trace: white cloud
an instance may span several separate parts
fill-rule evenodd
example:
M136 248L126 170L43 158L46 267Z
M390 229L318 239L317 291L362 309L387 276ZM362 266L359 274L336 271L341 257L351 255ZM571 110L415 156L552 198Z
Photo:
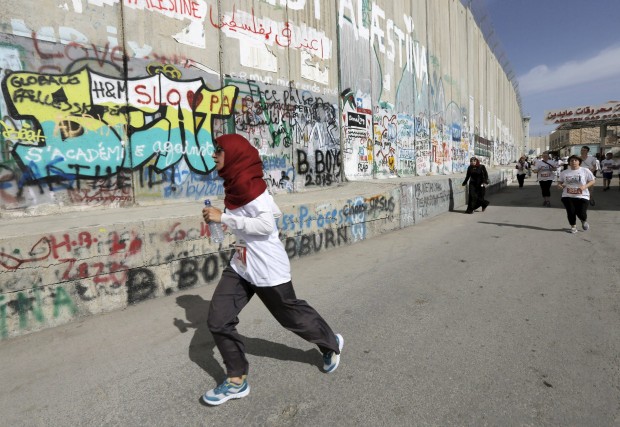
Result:
M519 87L521 94L534 94L559 89L576 85L581 85L620 75L620 46L612 46L601 51L596 55L581 61L570 61L553 68L546 65L539 65L533 68L527 73L518 78L519 83Z

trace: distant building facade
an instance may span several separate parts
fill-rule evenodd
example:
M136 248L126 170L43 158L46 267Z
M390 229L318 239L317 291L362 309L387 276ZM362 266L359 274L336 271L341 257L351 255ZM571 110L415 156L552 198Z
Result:
M602 148L602 153L613 152L615 157L620 157L620 126L607 126L606 134L604 140Z
M593 156L597 153L605 153L610 151L614 153L616 157L620 156L620 126L605 126L605 135L601 137L601 128L587 128L564 130L557 130L548 136L550 150L559 150L562 156L569 156L573 154L579 154L581 146L586 145L590 147L590 152Z
M530 149L530 156L538 156L542 154L542 152L549 150L549 135L545 136L529 137Z
M580 148L585 145L590 146L590 155L602 154L612 151L616 157L620 157L620 146L618 137L620 132L620 101L610 101L601 105L594 105L566 108L562 110L545 111L545 123L558 125L557 129L549 135L549 145L551 150L559 152L562 157L580 153Z

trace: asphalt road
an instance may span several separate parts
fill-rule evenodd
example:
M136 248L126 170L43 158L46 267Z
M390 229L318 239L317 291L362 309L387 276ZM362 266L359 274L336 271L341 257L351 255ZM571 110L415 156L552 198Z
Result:
M213 287L197 288L68 325L0 342L0 426L221 426L232 425L283 426L386 426L620 426L620 269L618 261L620 210L620 190L600 191L601 178L595 194L596 207L589 210L590 231L567 234L567 220L559 200L559 190L553 190L553 207L544 209L537 184L530 178L522 190L513 185L489 198L491 205L484 213L451 212L411 227L338 250L314 255L293 262L293 278L298 297L308 300L345 339L340 368L330 376L320 371L321 359L317 350L276 323L257 298L241 314L240 332L247 338L251 395L214 408L199 404L199 396L224 378L223 364L204 322Z

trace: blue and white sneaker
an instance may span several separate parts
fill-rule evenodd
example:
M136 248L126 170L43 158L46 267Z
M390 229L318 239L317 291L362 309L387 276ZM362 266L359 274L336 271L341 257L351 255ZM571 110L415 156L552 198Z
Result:
M227 379L221 384L215 388L206 392L202 397L203 402L209 405L219 405L231 399L238 399L247 396L251 390L246 378L244 378L242 384L236 384Z
M324 367L323 368L324 372L329 373L334 372L337 368L339 364L340 358L340 354L333 351L328 352L323 354ZM336 334L336 339L338 343L339 352L341 352L343 347L344 341L343 337L339 334Z

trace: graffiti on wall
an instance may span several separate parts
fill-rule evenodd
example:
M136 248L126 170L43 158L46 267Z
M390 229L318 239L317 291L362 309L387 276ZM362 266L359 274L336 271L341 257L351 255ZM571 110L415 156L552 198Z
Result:
M396 159L398 146L397 135L398 137L397 117L392 106L381 108L376 108L373 116L374 144L374 160L375 158L374 168L375 176L398 176Z
M7 336L7 321L18 319L19 328L24 329L55 321L62 310L66 311L65 316L78 315L86 311L90 312L108 301L124 301L125 305L192 286L210 283L220 277L222 266L227 264L231 251L225 250L205 254L210 235L208 226L204 223L171 221L160 231L90 229L73 232L47 234L22 247L0 245L0 294L4 303L0 303L0 334ZM169 272L170 277L162 277L156 266L169 265L165 270Z
M272 192L287 192L339 183L344 177L354 179L463 172L476 140L476 152L506 160L512 146L495 140L510 141L510 132L491 111L480 110L480 127L489 140L474 139L474 100L467 105L445 96L466 91L455 76L441 74L439 52L428 52L422 40L428 40L424 18L383 10L381 1L350 0L338 2L336 18L325 12L325 1L269 0L255 2L256 10L242 3L210 1L74 0L61 7L62 13L73 14L61 25L50 21L34 29L28 19L10 19L10 33L0 34L0 209L23 209L53 203L58 205L123 206L146 200L178 199L193 200L223 193L222 183L213 169L211 139L225 131L244 134L259 151L264 167L264 178ZM88 231L40 236L22 247L0 248L0 269L12 275L0 284L0 334L14 321L23 327L78 315L108 298L131 304L166 292L211 282L228 252L204 255L206 248L188 241L204 238L204 228L171 223L165 232L144 235L133 229L104 234ZM395 214L396 206L392 196L353 197L342 206L300 206L284 215L279 223L288 256L301 256L364 239L374 230L368 225ZM143 40L117 40L122 31L109 21L100 28L80 27L96 8L118 8L120 3L134 16L144 17L174 24L174 34L157 34L152 43L162 42L161 52ZM416 188L416 215L423 219L448 203L447 188ZM334 38L349 41L346 52L368 50L368 64L353 60L351 55L336 55ZM139 255L145 245L157 248L143 260ZM220 50L230 61L204 57ZM224 67L224 72L201 65L200 60ZM48 262L41 274L30 267ZM163 274L159 267L171 263L172 270ZM170 37L184 49L169 48Z
M35 330L42 327L63 323L77 316L100 312L102 304L119 304L124 306L192 287L212 283L220 277L223 266L227 264L230 252L223 252L182 259L175 263L168 269L169 277L158 277L156 269L151 267L138 267L124 271L125 282L123 286L104 286L100 283L95 285L89 280L83 280L60 283L50 286L33 285L30 289L24 289L8 294L0 294L0 339L8 337L10 331L14 333L21 330Z
M432 181L430 182L420 182L414 184L415 206L415 210L416 220L421 220L435 215L439 212L446 212L449 208L452 194L449 181Z
M67 190L72 203L87 203L106 200L129 201L132 182L130 171L147 169L159 174L169 171L176 173L207 175L214 169L212 137L212 124L215 117L224 118L231 116L238 89L231 85L212 91L201 79L179 80L180 72L173 67L149 66L149 77L125 80L100 74L84 68L74 73L57 75L25 72L7 73L2 83L4 98L11 123L21 123L19 128L4 123L4 144L11 147L12 158L20 168L4 181L3 190L8 192L11 186L19 197L26 186L38 186L42 193L44 182L51 191ZM87 179L87 190L80 184Z
M209 8L210 25L227 37L239 40L239 47L238 51L240 64L249 68L276 73L280 67L277 55L273 53L274 48L295 50L299 52L299 64L301 77L320 84L329 85L328 60L332 58L332 41L323 31L309 26L305 23L299 24L287 20L279 22L269 18L257 16L253 8L248 11L240 9L232 2L231 11L222 13L218 18L218 11L211 6ZM287 2L289 7L300 10L305 8L305 1L300 2ZM321 3L314 1L313 5L319 19Z
M392 20L376 2L358 4L342 2L339 9L339 23L351 44L359 43L359 47L367 46L373 75L369 85L365 79L357 79L356 63L346 63L351 69L352 81L343 83L350 86L341 95L343 114L341 119L344 137L345 175L354 179L377 178L412 175L449 174L460 171L465 152L471 151L470 147L463 147L471 139L453 135L455 130L464 128L463 114L451 115L452 101L450 105L445 97L444 80L435 70L439 69L439 58L428 54L426 48L419 40L413 17L405 14L397 20ZM359 114L372 114L372 130L366 136L367 129L359 125L364 122ZM366 152L365 146L373 147L370 152ZM455 82L447 75L449 81Z
M396 139L397 143L397 149L396 158L398 162L396 168L398 175L408 176L414 176L416 173L416 162L415 139L415 121L411 115L399 113L397 117L397 122L396 126L398 134Z
M197 198L220 193L217 176L211 175L210 143L212 119L234 117L234 131L245 135L259 150L266 164L265 179L272 191L299 191L306 187L331 185L346 176L354 179L461 172L472 149L471 127L462 118L472 113L444 97L444 81L457 82L449 76L438 76L440 58L428 53L414 16L405 15L393 20L377 2L340 2L338 9L338 23L354 42L369 45L378 75L369 80L362 77L333 103L330 83L315 75L304 75L307 66L324 73L333 61L332 38L326 31L290 21L257 16L253 9L244 10L233 2L219 16L210 2L176 4L175 8L162 8L155 2L123 1L128 8L204 25L238 41L241 64L255 72L235 71L225 77L225 89L209 89L196 70L208 70L194 59L168 53L159 55L151 46L128 40L124 48L118 44L116 28L106 27L108 42L103 46L94 45L79 28L59 27L30 28L22 19L11 19L12 33L32 44L24 51L3 47L3 92L6 112L2 119L4 135L0 175L0 203L12 208L51 203L101 205L134 203L133 198ZM259 45L293 50L299 54L303 83L284 80L263 71L274 69L246 60L272 58L272 54L257 55L249 51ZM322 19L320 2L286 2L288 8ZM20 55L33 55L37 66L29 74L22 71ZM87 13L82 0L72 3L74 13ZM373 86L379 85L378 99L372 99ZM397 81L396 100L390 99ZM239 90L237 98L225 92ZM137 76L124 80L124 72ZM146 76L139 76L145 62ZM459 115L450 113L455 105ZM193 77L182 78L183 72Z
M288 191L313 186L329 186L341 181L341 159L337 107L323 97L313 92L292 87L284 88L251 80L227 79L227 84L232 84L239 88L239 92L233 113L236 133L244 135L258 150L262 157L266 180L274 192L282 190Z
M122 169L136 169L152 159L156 170L162 171L184 160L192 171L205 174L213 169L211 134L212 116L229 116L235 101L237 89L231 85L218 91L210 90L202 80L188 81L174 80L161 73L141 79L123 80L104 76L85 68L78 72L66 75L50 75L22 72L11 73L1 82L7 107L13 118L21 120L32 120L37 131L34 140L13 141L13 153L17 161L28 170L31 179L38 180L60 176L64 178L76 177L93 178L110 176Z
M372 131L372 117L371 110L366 107L364 100L360 93L354 93L351 89L347 89L342 92L340 101L342 110L342 116L341 120L343 129L344 140L343 141L343 150L345 157L345 175L351 179L360 179L372 177L374 158L374 147Z
M193 219L186 221L172 219L165 224L158 223L157 229L106 229L102 227L69 232L45 234L22 246L13 246L11 241L0 243L0 334L6 335L9 328L6 322L15 322L23 330L92 311L109 301L133 304L156 296L213 282L219 277L230 256L230 250L207 251L205 245L209 245L209 228L204 222ZM293 210L284 212L277 222L286 251L290 258L304 256L366 239L370 222L392 218L397 210L395 197L389 193L364 197L359 196L348 199L339 205L330 204L300 205Z

